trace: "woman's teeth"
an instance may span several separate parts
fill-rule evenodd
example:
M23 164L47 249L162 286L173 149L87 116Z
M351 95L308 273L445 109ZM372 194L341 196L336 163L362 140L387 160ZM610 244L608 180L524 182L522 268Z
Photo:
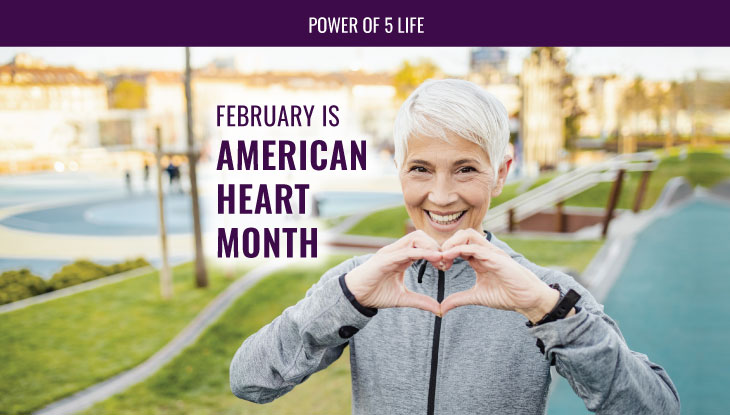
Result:
M443 216L427 211L430 218L435 222L439 224L446 225L456 222L466 211L461 212Z

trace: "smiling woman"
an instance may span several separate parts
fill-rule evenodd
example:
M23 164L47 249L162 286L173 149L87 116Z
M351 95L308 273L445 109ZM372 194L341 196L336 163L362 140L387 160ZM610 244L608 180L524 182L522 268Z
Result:
M391 413L395 407L402 413L465 413L544 414L553 364L579 394L590 411L601 413L680 413L677 392L663 368L628 348L617 326L587 290L566 274L537 266L481 226L492 199L500 193L512 161L506 150L509 137L508 116L503 104L473 83L460 80L425 81L402 105L395 122L395 157L407 210L417 230L367 256L353 258L327 271L300 302L244 341L231 362L231 389L238 397L260 403L273 401L339 358L349 343L352 372L353 413Z

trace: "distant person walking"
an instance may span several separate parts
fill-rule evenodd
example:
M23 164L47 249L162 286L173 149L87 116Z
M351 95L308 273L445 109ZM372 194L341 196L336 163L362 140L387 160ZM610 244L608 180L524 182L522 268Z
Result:
M148 189L149 185L149 181L150 169L149 163L145 160L144 162L143 173L144 185L145 189Z
M131 173L128 168L126 171L125 169L125 182L127 191L130 195L132 192Z
M182 193L182 188L180 178L180 170L178 166L174 165L172 161L171 161L166 169L169 176L169 191L172 192L177 187L178 192Z

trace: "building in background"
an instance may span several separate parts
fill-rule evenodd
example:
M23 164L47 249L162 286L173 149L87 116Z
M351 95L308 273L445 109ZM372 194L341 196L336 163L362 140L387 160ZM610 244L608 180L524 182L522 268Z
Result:
M494 47L481 47L471 49L469 71L473 81L480 83L491 84L497 84L505 82L510 78L508 71L508 52L502 48Z
M142 71L126 69L93 74L70 67L54 67L25 55L18 55L13 61L0 68L0 172L19 172L71 165L75 168L140 168L144 160L135 154L154 151L157 126L161 129L164 152L186 153L185 98L182 72L171 71ZM323 126L319 121L310 127L281 129L277 128L236 128L226 133L233 138L255 137L259 139L349 138L367 139L374 148L387 150L398 105L391 74L348 71L333 73L289 72L241 73L235 68L218 62L193 72L192 80L194 133L197 146L205 154L211 140L221 140L222 129L217 126L217 105L314 105L318 111L313 120L321 120L321 108L326 105L338 105L340 124L336 129Z
M529 56L524 61L520 78L520 84L522 91L521 125L522 137L522 161L528 175L536 175L541 167L555 167L561 160L561 154L565 144L563 105L563 90L566 71L566 60L561 50L557 48L535 48Z
M106 88L103 82L92 74L86 73L72 67L54 67L46 65L43 61L20 53L10 63L0 66L0 149L7 152L21 151L54 152L68 148L87 145L96 138L87 133L89 123L108 109Z

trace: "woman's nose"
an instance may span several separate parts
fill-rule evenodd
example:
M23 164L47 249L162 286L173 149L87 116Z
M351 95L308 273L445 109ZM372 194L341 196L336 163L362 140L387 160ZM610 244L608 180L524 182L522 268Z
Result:
M445 206L455 202L458 200L458 196L455 191L455 187L448 178L440 175L435 180L433 187L430 190L428 196L429 201L435 205L440 206Z

